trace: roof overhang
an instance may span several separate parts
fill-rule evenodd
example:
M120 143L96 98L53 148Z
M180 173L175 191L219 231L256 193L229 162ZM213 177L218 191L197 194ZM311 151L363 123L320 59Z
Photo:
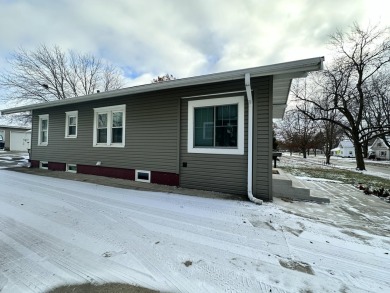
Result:
M321 70L323 66L324 57L313 58L300 60L270 65L231 71L180 79L158 83L154 83L115 90L74 98L43 103L35 104L0 110L2 115L29 111L40 109L94 101L121 96L157 91L212 83L237 80L242 79L243 81L247 72L252 77L273 76L273 106L274 104L273 118L282 118L286 106L292 79L306 76L308 72Z

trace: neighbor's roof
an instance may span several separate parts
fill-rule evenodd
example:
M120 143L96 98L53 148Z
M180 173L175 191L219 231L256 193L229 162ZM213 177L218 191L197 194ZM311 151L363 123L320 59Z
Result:
M0 124L0 129L10 129L25 130L29 130L32 128L30 127L15 126L1 125Z
M78 103L93 101L126 95L142 93L190 86L243 79L243 90L245 90L244 78L246 73L249 73L251 77L273 76L273 118L282 118L284 113L292 80L294 78L305 77L308 72L320 70L323 68L324 57L313 58L300 60L270 65L231 71L224 72L205 75L180 79L164 82L154 83L115 90L74 98L30 105L1 110L1 114L8 114L34 110L39 109Z
M344 140L342 141L341 141L339 145L343 147L343 148L350 147L354 147L353 143L349 140Z

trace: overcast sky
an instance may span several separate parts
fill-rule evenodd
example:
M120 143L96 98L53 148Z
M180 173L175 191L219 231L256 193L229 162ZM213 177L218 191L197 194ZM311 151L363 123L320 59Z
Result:
M126 75L128 86L149 82L158 75L169 73L179 78L223 71L328 55L327 46L327 37L338 28L343 29L349 26L355 21L364 26L369 22L390 25L390 0L384 0L163 0L113 0L109 1L87 0L0 0L0 71L7 67L6 59L12 51L21 46L31 50L41 44L56 44L65 49L71 49L83 53L90 53L107 60L122 68Z

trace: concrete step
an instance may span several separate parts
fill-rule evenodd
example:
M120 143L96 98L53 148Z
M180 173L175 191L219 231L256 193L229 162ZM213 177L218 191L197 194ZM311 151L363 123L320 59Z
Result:
M310 195L310 189L307 189L303 183L294 176L290 174L286 173L279 169L277 169L279 174L272 174L273 197L292 199L290 200L307 201L313 201L319 203L328 203L331 201L327 198L314 197Z

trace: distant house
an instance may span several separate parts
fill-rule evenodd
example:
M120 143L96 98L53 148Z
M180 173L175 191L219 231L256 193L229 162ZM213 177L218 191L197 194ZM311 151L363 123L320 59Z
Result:
M376 138L373 143L370 150L370 155L375 155L376 160L377 159L384 160L390 160L390 151L389 147L385 144L382 138ZM386 139L389 141L390 141L390 137Z
M31 136L31 132L30 128L26 127L0 125L0 149L3 149L13 151L22 151L27 152L30 147Z
M331 154L334 156L341 157L355 157L355 151L353 143L349 140L342 140L337 147L331 150Z
M2 110L2 114L32 111L32 126L31 163L32 167L122 178L139 181L246 195L251 199L272 200L272 118L283 118L292 79L306 76L308 72L322 69L323 57L277 64L143 85L69 99Z

